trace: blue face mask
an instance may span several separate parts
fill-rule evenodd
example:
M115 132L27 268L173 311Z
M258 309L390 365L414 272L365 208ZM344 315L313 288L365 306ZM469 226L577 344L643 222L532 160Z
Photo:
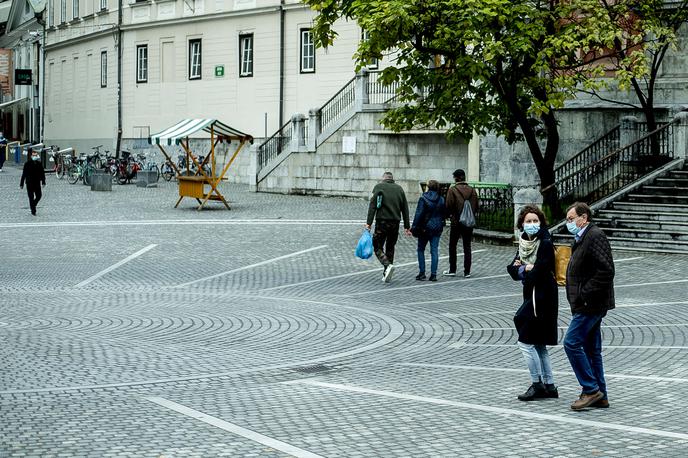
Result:
M534 235L538 233L540 229L540 225L537 223L525 223L523 226L525 232L529 235Z
M32 160L36 161L40 160L40 156L32 156Z
M573 222L567 222L566 225L567 229L571 234L575 236L576 235L580 232L581 228L576 225L575 221L571 221Z

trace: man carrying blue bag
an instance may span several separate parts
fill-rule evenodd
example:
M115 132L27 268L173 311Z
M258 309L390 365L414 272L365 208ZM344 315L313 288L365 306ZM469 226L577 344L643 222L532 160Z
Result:
M404 223L404 231L407 236L411 236L408 203L403 189L395 183L391 172L385 172L380 183L375 186L372 192L367 216L366 229L370 230L373 220L375 220L375 229L373 235L373 245L374 251L383 268L383 283L391 280L394 269L394 261L395 247L398 237L400 220L403 216Z

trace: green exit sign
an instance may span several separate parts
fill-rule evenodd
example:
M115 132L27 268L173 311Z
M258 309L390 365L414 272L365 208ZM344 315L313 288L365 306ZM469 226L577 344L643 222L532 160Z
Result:
M215 77L224 77L224 65L216 65L215 68Z

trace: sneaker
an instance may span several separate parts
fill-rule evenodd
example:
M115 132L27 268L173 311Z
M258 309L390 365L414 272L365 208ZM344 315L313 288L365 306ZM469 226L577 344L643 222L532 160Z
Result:
M387 267L386 265L383 276L383 281L386 283L390 281L391 281L393 275L394 269L394 268L393 264L389 264Z
M437 278L436 274L431 274L429 278L429 281L434 282L438 281L437 280Z
M526 402L544 398L546 397L546 391L544 385L540 382L536 382L531 385L526 392L518 396L518 400Z
M546 398L558 398L558 391L557 387L553 384L545 384L545 390Z
M419 273L415 278L416 280L421 281L426 280L426 276L425 273Z
M578 400L574 401L571 405L571 410L580 410L584 409L601 400L605 395L599 390L594 393L588 394L582 393Z
M452 272L448 270L444 270L442 274L444 276L454 277L456 276L456 272Z
M608 400L603 398L596 402L590 405L590 407L597 408L609 408L610 405Z
M465 273L464 276L464 278L471 278L471 274L469 273Z

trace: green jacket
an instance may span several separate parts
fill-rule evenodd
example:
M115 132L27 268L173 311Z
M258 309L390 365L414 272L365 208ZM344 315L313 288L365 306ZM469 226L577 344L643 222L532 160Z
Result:
M410 228L408 203L404 192L402 188L392 180L384 180L376 185L373 189L369 205L367 220L367 225L372 225L374 219L378 221L394 221L399 222L403 216L405 230Z

